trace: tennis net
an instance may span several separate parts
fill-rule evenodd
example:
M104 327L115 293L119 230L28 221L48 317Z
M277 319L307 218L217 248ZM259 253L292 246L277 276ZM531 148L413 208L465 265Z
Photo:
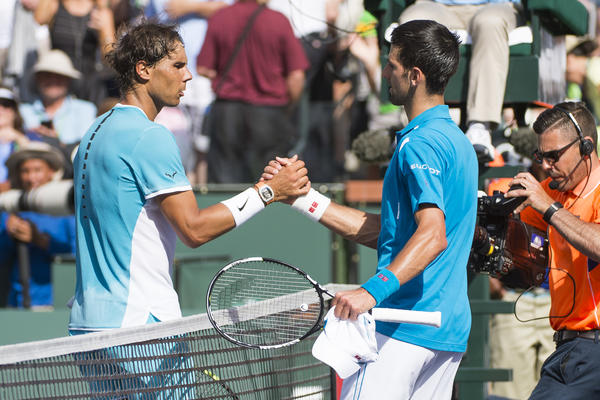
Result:
M226 399L230 400L297 399L312 400L333 398L330 369L324 364L312 357L311 349L317 334L292 346L271 350L260 350L236 346L219 336L212 327L205 313L170 321L138 327L118 329L75 336L0 347L0 399ZM349 285L326 285L332 291L346 289Z

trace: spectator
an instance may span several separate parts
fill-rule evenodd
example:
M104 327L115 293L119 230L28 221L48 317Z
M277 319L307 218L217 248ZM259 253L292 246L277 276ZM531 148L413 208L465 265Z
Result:
M10 90L0 86L0 192L10 189L10 183L8 177L8 170L4 165L9 156L19 147L24 145L29 142L22 129L23 122L18 110L18 104L14 93Z
M98 56L98 50L103 57L115 39L115 29L113 13L107 1L103 0L39 0L34 15L37 23L49 25L51 43L52 49L60 49L68 55L76 69L85 75L86 79L75 82L73 92L78 98L91 101L98 105L106 96L106 89L103 85L98 66L101 60Z
M72 149L80 140L96 117L96 106L90 102L78 99L69 94L69 86L72 80L80 78L81 74L74 68L66 54L60 50L55 49L43 54L34 67L36 88L39 96L33 103L21 104L20 111L24 121L25 129L31 131L30 138L45 141L64 150L69 157Z
M517 4L521 0L419 0L404 11L399 18L400 23L416 19L432 19L454 30L459 29L467 30L472 40L472 48L469 67L469 78L466 116L467 126L466 135L473 144L480 162L492 161L495 157L495 150L491 141L491 131L500 123L509 58L508 33L517 26L518 13Z
M75 229L74 216L59 217L30 212L21 212L17 214L0 213L0 266L3 276L10 274L10 288L7 305L14 307L23 307L27 297L23 292L24 286L20 280L20 268L28 268L30 278L28 285L31 309L47 309L53 306L51 275L51 265L54 255L74 252L75 244ZM65 161L61 153L53 147L43 142L30 142L12 154L6 163L15 188L27 191L38 187L55 179L60 179ZM26 246L29 261L28 265L20 265L19 246Z
M256 0L240 0L233 5L222 9L213 15L209 21L205 41L197 60L198 73L212 79L212 86L217 98L211 107L206 128L211 140L208 156L208 168L209 180L219 183L232 182L250 182L260 175L263 166L276 154L286 154L292 147L296 139L294 127L291 123L288 113L298 100L304 87L304 71L309 65L300 42L295 38L288 20L280 13L266 8ZM244 29L255 11L256 19L244 37ZM235 44L243 39L238 54L234 53ZM230 62L231 68L225 69Z
M11 41L12 32L15 8L18 0L5 0L0 3L0 81L2 81L3 73L6 63L7 56Z
M10 41L5 68L2 80L3 84L14 88L21 102L29 102L33 100L32 89L30 83L32 79L32 67L37 62L38 54L42 54L50 49L50 40L47 26L40 26L34 19L33 12L37 6L38 0L19 0L15 6L14 15L14 22L12 26Z

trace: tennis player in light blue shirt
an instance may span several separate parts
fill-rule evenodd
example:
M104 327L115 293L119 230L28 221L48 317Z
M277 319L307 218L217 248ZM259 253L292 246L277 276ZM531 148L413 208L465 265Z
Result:
M153 121L164 106L177 106L191 77L181 37L173 27L146 21L129 28L107 55L107 60L117 73L122 102L95 120L81 141L74 163L75 210L77 242L76 270L77 278L69 325L71 335L171 320L182 316L171 278L172 264L177 236L187 246L197 247L242 224L274 201L285 200L308 192L306 172L303 161L296 160L269 184L261 182L222 202L200 210L184 171L178 148L171 132ZM117 380L103 364L81 362L80 368L96 398L183 399L196 398L197 383L191 358L187 355L186 342L174 343L159 343L149 350L152 360L130 360L127 345L101 349L93 356L114 360L121 376ZM76 359L85 359L89 354L75 354Z
M178 298L173 288L170 268L175 247L176 235L154 200L156 196L192 190L186 176L173 135L164 127L149 120L142 109L131 105L118 105L96 120L83 140L74 162L75 168L79 173L75 175L75 197L78 201L77 216L77 264L90 267L79 268L75 299L71 315L70 329L96 330L145 324L148 319L167 320L180 317Z

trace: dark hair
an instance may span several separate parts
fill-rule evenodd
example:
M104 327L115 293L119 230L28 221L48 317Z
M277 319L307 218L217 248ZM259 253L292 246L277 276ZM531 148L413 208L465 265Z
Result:
M597 143L597 132L594 118L583 102L563 102L557 104L552 108L544 111L538 116L533 125L534 132L539 135L551 128L555 129L557 128L564 132L568 132L569 138L574 139L579 137L576 127L565 112L571 113L573 117L581 128L582 137L591 137L595 147Z
M426 88L430 94L443 94L450 77L457 71L459 59L459 38L444 26L434 21L428 20L412 20L398 26L392 33L391 44L400 48L398 60L404 68L418 67L426 76Z
M177 49L177 44L183 44L183 40L177 31L175 25L163 24L145 20L137 25L126 28L126 32L120 36L117 42L105 57L108 63L118 74L117 79L120 92L123 95L132 89L136 83L140 82L139 77L136 72L136 64L140 61L144 61L151 67Z

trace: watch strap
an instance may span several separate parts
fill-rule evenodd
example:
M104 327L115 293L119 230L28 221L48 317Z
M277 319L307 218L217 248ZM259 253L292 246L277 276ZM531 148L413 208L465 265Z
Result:
M554 202L554 203L550 205L543 215L543 220L550 224L550 221L552 217L559 209L563 208L563 205L559 202Z

